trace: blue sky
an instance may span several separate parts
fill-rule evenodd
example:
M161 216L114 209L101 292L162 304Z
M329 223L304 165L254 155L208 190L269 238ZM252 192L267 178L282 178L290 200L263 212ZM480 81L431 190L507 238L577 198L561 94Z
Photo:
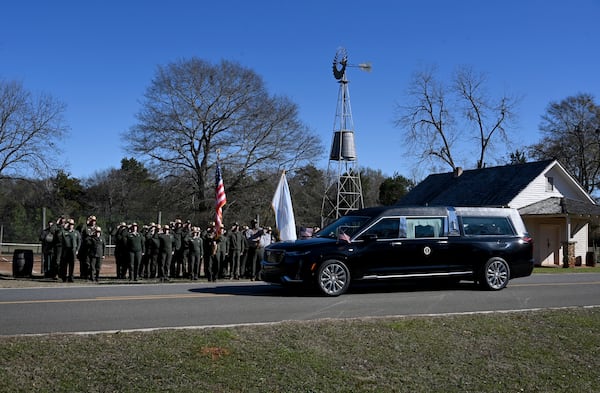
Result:
M134 124L140 101L158 66L195 56L215 63L223 59L236 61L262 75L270 93L288 96L299 105L301 119L322 138L326 151L331 143L339 87L332 75L331 62L338 46L346 47L351 63L372 62L373 70L370 74L351 68L348 75L359 165L381 170L387 175L398 173L411 177L416 157L406 154L401 130L393 126L395 104L406 102L406 90L412 74L426 66L437 65L440 78L448 80L456 66L468 65L488 76L488 88L492 97L507 93L524 97L518 109L519 121L512 138L516 147L536 142L541 138L537 127L548 104L582 92L591 93L600 101L599 0L441 1L260 1L205 1L181 0L159 1L38 1L22 0L3 5L0 27L0 78L21 81L29 91L48 93L67 104L66 118L71 136L63 142L64 159L69 165L65 168L72 176L83 178L105 169L120 167L120 160L127 155L119 135ZM468 155L460 164L466 167L474 167ZM317 165L327 168L327 151Z

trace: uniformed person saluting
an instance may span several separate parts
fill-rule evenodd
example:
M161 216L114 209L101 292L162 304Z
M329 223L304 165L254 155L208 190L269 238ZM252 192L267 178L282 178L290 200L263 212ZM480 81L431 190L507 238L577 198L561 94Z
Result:
M129 276L129 281L138 281L138 272L144 250L144 246L145 240L141 233L138 232L138 224L134 222L131 224L127 238L127 249L129 253L129 264L128 268Z
M127 226L125 222L121 222L117 228L115 236L116 240L115 249L115 253L117 276L118 279L122 279L125 278L125 274L129 263L129 254L127 248L127 238L128 230Z
M81 239L79 232L75 231L75 223L73 219L69 219L64 228L62 235L62 255L60 267L60 275L63 282L73 282L73 276L75 260L80 245Z
M169 281L169 270L173 254L174 238L170 231L169 225L164 225L162 233L158 236L159 240L159 253L158 257L159 273L159 278L161 282Z
M90 246L88 250L88 260L90 261L91 277L94 282L98 282L101 268L103 260L105 256L105 242L101 232L101 227L95 225L95 231L94 236L91 236L88 240Z
M190 272L192 280L197 280L200 274L200 268L203 256L203 240L200 236L200 227L193 227L191 235L192 236L187 238L188 258L188 271Z

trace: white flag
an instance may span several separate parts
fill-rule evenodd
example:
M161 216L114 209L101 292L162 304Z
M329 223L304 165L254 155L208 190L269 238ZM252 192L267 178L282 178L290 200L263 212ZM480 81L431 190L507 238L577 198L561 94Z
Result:
M284 171L281 176L280 180L271 203L275 213L276 225L280 233L280 239L284 241L289 240L297 240L296 231L296 227L290 192Z

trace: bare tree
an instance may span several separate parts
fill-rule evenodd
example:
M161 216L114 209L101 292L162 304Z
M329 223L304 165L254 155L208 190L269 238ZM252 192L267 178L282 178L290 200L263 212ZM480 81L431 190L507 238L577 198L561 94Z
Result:
M233 178L226 179L226 188L231 189L241 186L244 178L278 168L290 169L309 161L321 150L320 140L299 121L297 106L285 97L270 96L267 92L263 81L256 73L233 62L223 61L216 66L196 58L191 58L160 67L146 92L141 111L137 115L138 123L125 135L130 153L149 157L165 175L178 177L184 181L188 178L192 178L193 195L201 208L207 208L213 196L207 192L213 184L213 168L217 151L220 151L221 164Z
M454 125L454 119L447 107L448 103L444 86L436 80L434 67L415 73L408 90L408 95L411 103L406 106L397 106L398 115L395 126L407 128L408 132L406 138L412 151L421 151L420 161L433 158L444 162L454 170L456 166L453 154L453 147L458 137L458 132Z
M600 107L595 103L592 95L583 93L575 96L571 96L559 102L551 102L542 118L540 128L544 136L540 142L530 147L530 155L537 159L558 159L570 173L574 175L583 188L590 194L596 191L600 185Z
M507 130L514 118L514 111L519 99L503 94L497 101L489 97L485 89L486 78L484 74L476 73L469 67L459 67L453 74L452 83L445 85L436 79L434 67L415 73L408 90L408 105L397 105L397 115L395 126L409 130L406 139L412 151L420 151L420 160L442 161L454 170L458 167L457 161L462 158L457 151L459 142L468 145L468 139L478 140L478 157L475 167L480 168L485 166L486 157L498 139L508 145Z
M29 174L35 173L46 177L48 171L54 171L57 164L57 159L60 155L55 143L62 139L67 131L63 117L66 106L45 93L35 97L29 92L23 88L22 84L14 81L0 80L0 179L12 177L25 177Z
M485 157L492 146L492 139L499 140L508 146L507 127L511 125L515 116L514 111L519 99L504 94L496 101L488 96L484 86L487 81L484 74L475 72L469 67L460 67L454 75L454 89L459 99L463 104L463 116L475 131L479 145L479 157L477 161L477 168L483 168L485 164Z

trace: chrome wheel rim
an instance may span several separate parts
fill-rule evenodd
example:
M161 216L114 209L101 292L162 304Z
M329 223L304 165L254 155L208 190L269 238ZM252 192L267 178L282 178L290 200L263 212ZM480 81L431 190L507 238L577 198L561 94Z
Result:
M332 295L340 294L345 287L348 280L348 274L345 268L338 264L329 264L322 269L319 279L320 286L325 293Z
M507 282L509 277L509 273L508 268L506 264L500 261L493 261L488 267L486 271L486 280L490 288L495 289L500 289L504 287Z

